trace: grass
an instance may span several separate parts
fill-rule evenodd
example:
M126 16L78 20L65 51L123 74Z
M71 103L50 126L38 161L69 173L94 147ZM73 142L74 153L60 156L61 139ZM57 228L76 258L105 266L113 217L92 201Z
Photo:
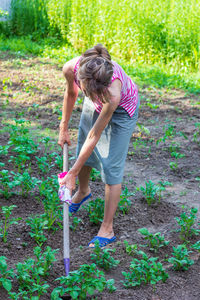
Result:
M127 62L116 57L113 57L124 69L131 78L141 87L148 86L158 88L171 88L182 89L190 93L196 94L200 93L200 72L194 73L186 72L184 71L177 73L177 71L172 65L170 66L163 64L156 64L152 65ZM51 58L53 62L62 66L67 61L80 54L68 44L62 44L58 39L46 38L39 42L32 41L30 36L24 37L13 37L7 38L1 34L0 39L0 57L3 57L3 52L8 51L11 55L13 54L19 58L23 57L28 59L28 55L33 55L47 58Z

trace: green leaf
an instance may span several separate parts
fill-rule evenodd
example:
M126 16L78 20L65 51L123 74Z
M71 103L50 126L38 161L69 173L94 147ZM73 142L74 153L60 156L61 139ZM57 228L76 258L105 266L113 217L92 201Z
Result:
M78 299L79 293L75 291L71 291L73 292L70 292L70 294L73 300L74 299Z
M8 279L3 279L2 284L4 288L8 291L10 291L12 287L12 284L10 280Z
M89 287L88 286L87 291L89 295L93 295L95 291L95 288L93 287Z
M141 228L137 230L139 231L139 232L144 235L149 235L148 229L146 228Z

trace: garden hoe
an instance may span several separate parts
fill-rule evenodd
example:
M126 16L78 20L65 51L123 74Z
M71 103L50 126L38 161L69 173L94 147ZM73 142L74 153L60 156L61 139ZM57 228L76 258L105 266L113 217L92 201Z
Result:
M66 276L68 276L70 267L69 245L69 209L68 207L71 202L71 197L70 192L65 186L61 186L59 190L59 197L63 202L63 244L64 248L63 252L64 256L64 264L65 272ZM63 173L62 173L58 175L59 179L61 179L67 174L68 168L68 147L67 143L65 143L63 149Z

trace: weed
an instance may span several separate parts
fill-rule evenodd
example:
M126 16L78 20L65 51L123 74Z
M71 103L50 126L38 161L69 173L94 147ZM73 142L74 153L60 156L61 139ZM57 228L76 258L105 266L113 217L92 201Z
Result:
M156 144L158 145L161 142L165 143L166 140L171 139L178 133L176 132L174 124L168 124L164 126L164 128L163 126L164 136L157 140Z
M177 160L174 162L170 162L170 164L169 165L172 170L176 170L178 167L178 159L185 157L185 155L178 152L171 152L171 156L175 158Z
M189 258L189 253L191 253L191 251L188 251L186 247L186 245L182 244L184 245L178 245L177 247L173 247L173 254L172 252L173 257L170 257L167 261L173 264L173 268L177 271L183 271L188 270L189 266L193 264L195 262Z
M157 262L158 258L156 257L149 257L142 251L138 251L138 254L142 255L142 259L133 259L130 265L130 272L122 272L123 276L125 277L125 281L122 281L124 286L128 288L139 286L143 283L145 284L150 283L154 286L158 281L162 280L164 283L168 277L168 275L160 262Z
M200 233L200 229L196 229L193 227L197 218L197 214L198 210L197 208L191 208L191 209L189 212L187 208L187 210L182 212L180 216L175 218L177 222L180 227L178 230L180 233L180 238L185 242L187 242L188 238L194 235L198 235ZM183 205L183 209L185 208Z
M159 108L160 105L159 105L152 103L151 104L151 99L147 99L146 101L146 105L152 109L156 109Z
M98 266L103 268L104 270L108 270L112 268L117 266L118 265L120 261L119 260L115 260L110 254L111 253L115 253L116 249L103 249L98 245L100 244L99 241L95 241L95 246L93 250L93 253L90 254L90 258L95 261L95 262Z
M72 222L71 226L70 224L70 229L72 229L72 231L75 231L79 224L84 222L82 220L82 219L77 217L73 217Z
M86 299L88 294L92 295L97 291L101 292L105 289L107 285L109 286L113 286L114 281L110 282L112 281L107 282L102 271L98 270L95 264L91 264L91 265L84 264L79 267L79 269L69 273L68 277L64 276L56 279L57 281L59 280L62 285L54 289L51 295L51 300L57 300L65 294L69 294L72 298L73 299Z
M2 206L2 213L4 216L4 222L2 221L0 221L0 236L5 244L7 242L8 228L12 225L14 224L17 225L19 220L21 220L21 218L10 218L10 217L12 213L13 209L17 207L16 205L13 205L9 206Z
M141 228L137 230L141 233L141 234L145 236L145 240L149 241L148 242L148 246L150 249L152 251L156 253L157 253L160 248L168 245L169 243L169 241L165 241L164 235L163 237L160 232L158 232L154 234L150 233L147 228Z
M196 130L193 135L193 141L199 143L200 143L200 122L197 122L196 124L195 122L195 126Z
M175 152L181 151L180 150L180 144L179 143L175 141L171 141L171 142L168 147L168 149L170 153Z
M96 198L95 200L91 201L84 207L88 213L90 222L96 224L100 224L98 223L102 222L104 213L104 201L100 198Z

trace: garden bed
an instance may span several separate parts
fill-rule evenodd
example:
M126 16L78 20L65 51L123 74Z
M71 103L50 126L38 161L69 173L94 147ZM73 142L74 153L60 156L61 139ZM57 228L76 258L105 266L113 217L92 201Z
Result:
M123 183L122 204L115 217L114 228L117 241L107 248L116 249L112 256L121 262L115 267L105 272L105 279L114 279L116 289L112 294L106 289L102 292L95 292L96 299L113 299L196 300L200 299L200 265L199 252L191 248L200 238L190 232L184 240L180 236L180 226L175 218L180 216L185 211L189 219L192 207L198 209L194 217L193 229L200 229L198 223L200 219L200 167L199 163L200 151L200 130L199 95L192 95L180 90L156 90L150 87L142 87L140 91L141 104L137 128L132 137L126 162L125 174ZM6 235L7 241L0 244L0 253L7 258L8 268L16 268L16 264L34 256L33 250L39 243L43 252L48 245L52 249L59 249L55 255L56 260L44 280L49 286L46 293L42 295L40 299L50 299L51 291L60 284L55 279L64 275L63 259L62 220L62 208L57 199L53 198L53 191L57 193L57 182L51 178L62 170L62 152L57 143L58 133L64 89L64 81L60 67L53 64L50 60L30 57L16 57L11 54L1 53L1 128L1 170L8 170L11 181L19 180L19 174L23 174L22 180L6 193L4 184L1 206L17 205L12 212L11 217L20 218L17 224L11 224ZM87 244L98 232L99 224L92 223L88 215L87 202L76 215L76 218L70 217L70 251L71 271L76 270L83 264L92 264L91 255L93 250L87 248ZM157 257L170 277L164 282L160 281L154 286L150 283L131 288L126 288L123 283L125 279L122 272L130 272L129 267L133 258L142 258L137 253L132 256L128 255L124 240L130 245L137 245L139 250L144 251L149 257ZM190 252L189 256L195 262L185 271L175 271L172 264L167 260L172 256L173 248L185 242ZM38 216L42 223L52 208L55 218L53 226L43 230L46 240L36 239L30 236L31 226L26 219ZM156 253L143 245L147 243L138 229L147 228L149 232L154 234L160 232L170 244L160 248ZM81 107L81 94L76 104L70 124L72 143L70 150L70 166L74 161L75 151ZM94 172L91 183L92 197L91 202L98 198L104 199L104 188L98 173ZM163 190L159 190L149 205L141 187L151 181L154 189L162 186ZM10 299L4 288L0 286L0 299ZM12 291L17 293L19 285L15 277L12 282ZM34 186L25 186L24 182L31 180L29 176L36 178ZM25 152L15 148L20 145L26 145L31 153ZM18 154L25 154L29 157L17 161ZM46 184L42 190L41 185L46 179ZM23 137L20 144L20 138L16 142L16 137ZM35 144L29 144L26 137ZM48 208L50 198L52 207ZM45 190L48 185L49 193ZM161 195L159 200L159 191Z

